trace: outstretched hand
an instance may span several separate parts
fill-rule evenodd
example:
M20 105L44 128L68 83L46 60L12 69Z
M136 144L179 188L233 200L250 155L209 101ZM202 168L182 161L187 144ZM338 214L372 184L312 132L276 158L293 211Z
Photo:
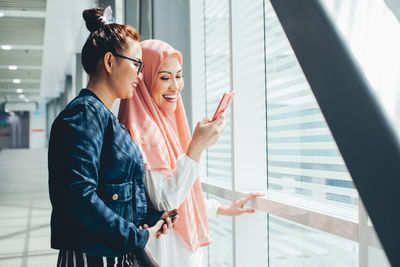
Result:
M264 196L264 193L256 193L252 192L247 194L239 200L235 201L232 205L228 206L222 206L218 208L217 214L229 216L237 216L241 215L245 213L254 213L256 209L252 208L244 208L248 201L254 199L254 198Z

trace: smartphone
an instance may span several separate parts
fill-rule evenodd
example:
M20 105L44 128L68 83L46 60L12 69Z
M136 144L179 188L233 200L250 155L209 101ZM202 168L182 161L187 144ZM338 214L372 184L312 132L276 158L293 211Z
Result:
M227 91L229 92L225 92L220 102L214 115L212 119L212 121L216 120L220 116L225 114L229 106L233 99L233 97L235 94L235 92L233 91Z
M170 215L169 216L169 217L171 220L178 215L178 212L175 212ZM166 223L166 219L163 219L165 223Z

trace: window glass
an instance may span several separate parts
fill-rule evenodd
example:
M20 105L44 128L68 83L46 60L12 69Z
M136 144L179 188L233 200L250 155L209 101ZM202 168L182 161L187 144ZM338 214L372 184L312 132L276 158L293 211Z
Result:
M267 111L267 150L268 190L301 197L314 199L326 204L327 208L337 203L344 203L350 206L358 205L358 195L338 149L307 81L274 11L271 5L268 1L265 6L266 77Z
M269 218L269 259L271 267L279 266L280 267L305 266L329 266L342 267L358 266L358 243L351 241L332 235L310 228L270 215Z
M229 14L229 3L227 0L217 1L205 0L205 51L206 73L205 77L206 81L206 108L208 117L211 119L216 110L223 93L230 90L230 67ZM231 133L230 131L231 115L228 111L225 118L226 122L225 132L220 137L219 142L207 150L207 178L226 185L229 187L231 184L232 171L231 154Z
M400 137L400 75L400 63L398 59L400 56L400 24L398 20L383 0L355 0L351 1L335 0L320 0L321 4L333 23L342 39L349 50L354 57L356 63L367 79L371 87L387 118L391 123L396 132ZM368 219L368 228L371 228L368 238L363 238L368 243L360 245L367 247L367 258L368 266L390 266L388 261L374 230L372 222ZM366 213L363 207L361 212Z
M224 216L219 216L209 219L210 234L212 242L207 251L206 252L206 261L210 267L215 266L224 266L228 267L233 266L233 247L232 224L232 217ZM214 199L221 203L221 205L230 205L230 202L224 199L214 196L210 194L207 194L209 199Z
M384 0L354 0L350 1L342 0L320 0L320 2L340 34L371 86L388 119L389 119L398 135L400 136L400 62L400 24L398 20L386 4ZM392 5L396 5L393 0Z

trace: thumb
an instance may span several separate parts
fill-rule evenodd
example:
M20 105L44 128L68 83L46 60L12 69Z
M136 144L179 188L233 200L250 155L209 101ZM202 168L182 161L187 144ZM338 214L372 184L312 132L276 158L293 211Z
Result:
M157 231L163 226L164 222L163 220L159 220L154 226Z
M210 120L207 116L205 117L201 120L202 125L203 124L206 123L210 121Z
M216 122L214 123L218 125L224 121L224 116L220 116L213 122Z
M244 213L254 213L255 211L255 209L251 208L241 208L241 212Z

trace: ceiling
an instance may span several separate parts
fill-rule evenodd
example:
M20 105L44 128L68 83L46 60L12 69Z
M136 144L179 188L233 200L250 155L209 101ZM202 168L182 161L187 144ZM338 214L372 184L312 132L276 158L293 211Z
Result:
M0 0L0 104L6 102L45 102L60 95L64 88L65 76L74 72L75 65L75 54L79 53L88 34L85 28L81 12L85 9L95 6L96 0Z
M0 42L0 103L6 101L37 100L40 93L41 66L42 62L46 7L46 0L13 0L8 1L0 0L0 12L4 14L0 19L0 36L2 36ZM5 46L11 46L11 50L5 50ZM22 89L24 93L17 93L17 89ZM23 95L26 98L20 98L19 95ZM10 69L13 65L16 70Z
M74 73L75 69L75 55L80 52L84 42L88 35L82 16L82 10L98 5L96 0L0 0L0 105L5 102L13 102L17 101L28 102L34 101L45 102L60 95L64 89L65 77ZM384 0L388 6L399 19L400 17L400 0ZM11 46L10 50L5 50L5 46Z

